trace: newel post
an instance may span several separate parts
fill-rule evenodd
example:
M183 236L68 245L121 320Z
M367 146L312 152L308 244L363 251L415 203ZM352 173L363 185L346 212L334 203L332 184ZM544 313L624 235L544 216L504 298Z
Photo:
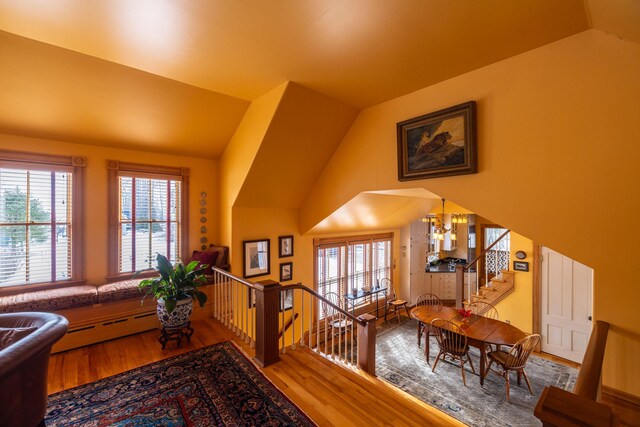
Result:
M358 323L357 340L358 368L370 374L375 375L376 343L376 317L370 314L363 314L357 318L366 322L367 322L365 327Z
M460 265L456 265L456 307L463 308L464 294L464 267Z
M256 283L255 293L256 325L255 350L255 360L261 367L265 367L279 361L278 337L279 329L278 317L279 309L279 292L282 287L279 283L272 280L264 280Z

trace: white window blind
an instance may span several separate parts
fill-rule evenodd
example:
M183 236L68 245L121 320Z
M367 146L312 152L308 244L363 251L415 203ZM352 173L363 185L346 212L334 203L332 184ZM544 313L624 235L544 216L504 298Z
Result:
M163 254L173 263L178 261L181 250L180 242L181 226L181 181L174 179L153 178L130 176L119 176L119 185L120 206L119 213L119 273L127 273L150 269L155 266L157 253Z
M72 279L72 172L63 168L52 170L0 167L0 286L6 286L59 281Z
M316 253L316 289L323 296L330 292L338 294L341 300L354 288L372 287L383 278L390 278L391 272L392 257L391 248L392 234L365 237L361 236L351 238L318 240L315 245ZM360 305L370 303L366 298L358 301ZM320 318L324 317L321 303L319 307Z

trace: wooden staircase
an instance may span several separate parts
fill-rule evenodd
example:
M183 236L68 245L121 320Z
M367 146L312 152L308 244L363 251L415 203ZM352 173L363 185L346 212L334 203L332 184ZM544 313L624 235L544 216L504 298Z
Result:
M499 302L501 301L509 295L514 292L514 284L515 272L506 270L501 270L501 278L494 277L489 282L487 286L483 286L479 288L479 294L472 295L472 302L481 301L495 306ZM465 308L471 303L465 300L464 304ZM479 314L483 314L481 311Z

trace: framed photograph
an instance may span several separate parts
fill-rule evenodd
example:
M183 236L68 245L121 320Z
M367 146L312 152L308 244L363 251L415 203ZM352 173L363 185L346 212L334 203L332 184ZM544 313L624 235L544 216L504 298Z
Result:
M243 277L248 278L271 274L270 273L270 239L265 239L261 240L257 240L243 241Z
M292 234L287 236L279 236L279 257L281 258L293 256L293 238Z
M475 101L469 102L397 123L398 180L403 181L477 173L476 113Z
M292 280L293 275L293 271L292 262L288 262L286 263L281 263L280 266L280 282L288 281Z
M513 261L513 270L517 271L521 271L528 272L529 270L529 262L519 261Z

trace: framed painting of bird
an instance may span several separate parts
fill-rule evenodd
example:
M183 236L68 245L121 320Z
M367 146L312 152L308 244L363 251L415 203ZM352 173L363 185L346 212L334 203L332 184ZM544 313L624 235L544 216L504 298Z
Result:
M404 181L476 173L477 169L476 112L475 100L397 123L398 165L398 181Z

